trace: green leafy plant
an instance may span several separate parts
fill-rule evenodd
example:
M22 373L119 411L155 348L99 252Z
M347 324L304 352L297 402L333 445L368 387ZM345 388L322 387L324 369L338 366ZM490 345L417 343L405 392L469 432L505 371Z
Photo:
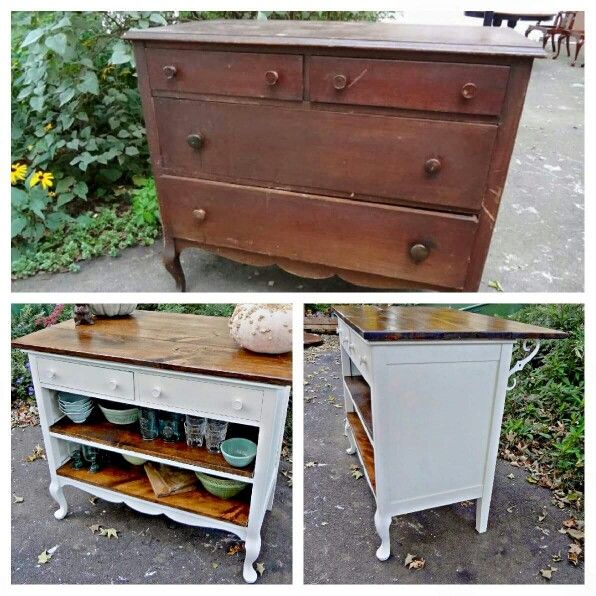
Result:
M528 305L510 318L520 321L566 331L570 335L568 339L544 341L537 355L517 377L517 384L507 397L501 439L501 453L505 458L516 462L529 470L531 479L544 486L563 491L567 496L582 493L584 482L584 394L585 390L584 371L584 306L570 304L552 305ZM517 346L514 359L522 357L525 353Z

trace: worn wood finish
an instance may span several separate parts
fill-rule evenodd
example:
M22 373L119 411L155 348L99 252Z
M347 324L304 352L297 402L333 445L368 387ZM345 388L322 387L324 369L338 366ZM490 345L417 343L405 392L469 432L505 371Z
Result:
M446 288L463 286L476 225L475 217L456 215L301 194L169 177L161 200L172 215L172 228L175 236L207 246L221 246L236 250L305 261L371 273L387 277L399 277L422 284ZM412 257L411 248L419 243L428 247L428 256L418 263ZM205 212L204 220L198 221L192 215L197 209ZM354 226L357 221L360 236L356 237L346 232ZM241 226L237 222L251 222Z
M244 468L236 468L227 463L221 454L208 452L205 446L201 447L190 447L184 442L168 443L159 438L148 441L143 439L138 428L129 426L115 425L95 417L81 424L72 422L65 417L50 427L50 432L68 440L77 439L89 441L107 447L118 448L144 455L157 457L189 465L198 466L230 474L252 478L254 474L254 463ZM236 425L233 432L229 430L228 437L237 437L249 434L251 440L255 440L254 433L247 427Z
M358 415L354 412L347 412L347 418L353 434L355 442L373 491L376 489L375 464L374 450L368 438Z
M147 501L235 524L241 526L247 526L250 503L250 489L246 489L239 495L231 499L223 499L213 496L204 489L197 479L197 488L189 492L160 497L156 496L142 466L119 466L112 464L102 466L99 472L91 473L85 468L76 471L68 461L57 470L57 475Z
M343 305L333 307L336 315L364 339L370 341L452 340L477 339L509 340L526 339L555 339L568 337L567 333L560 331L486 315L453 309L430 307L384 307L373 305Z
M537 44L512 31L477 27L427 27L390 24L225 21L184 24L128 33L127 37L134 40L141 89L164 230L164 263L181 291L186 287L179 256L185 246L196 246L253 265L274 263L296 274L320 278L338 273L345 280L373 287L477 291L498 211L533 59L545 55ZM340 264L308 256L313 234L303 237L294 224L287 229L292 243L304 247L290 257L283 250L253 250L252 245L234 246L232 239L249 231L236 229L212 243L203 242L200 235L188 235L189 223L177 221L182 215L169 187L173 175L236 185L236 193L253 194L253 189L264 188L340 198L364 204L369 210L376 203L422 208L435 215L446 212L475 216L472 247L468 253L468 225L448 263L435 259L424 278L414 277L399 255L350 249ZM342 234L367 244L381 236L361 229L362 219L354 219ZM275 246L275 221L270 221L264 236L254 233L251 244ZM383 227L384 235L397 238L412 222L395 219L395 228ZM263 90L262 70L280 58L279 69L267 74L274 90ZM181 70L165 82L163 67L178 65ZM300 221L314 203L303 196ZM186 138L196 134L193 149ZM442 268L449 270L447 286ZM246 221L239 216L229 220Z
M374 439L372 419L371 398L370 387L362 376L346 376L344 380L353 402L361 416L361 420L371 438Z
M380 50L471 54L504 55L539 57L543 55L538 45L508 30L490 29L462 26L438 26L379 23L278 21L224 21L193 22L141 30L132 30L125 34L125 38L133 40L183 42L263 47L280 46L298 46L308 48L345 48L363 50L376 49Z
M229 335L228 318L144 311L135 311L131 316L117 319L98 318L93 326L75 326L72 320L49 327L13 341L11 346L25 350L132 364L170 370L242 379L278 385L290 385L292 376L291 354L277 355L265 355L247 351L239 347Z
M310 88L309 97L311 101L338 104L365 105L456 113L498 115L501 111L510 68L503 66L414 61L343 58L315 56L311 59L309 71ZM476 95L472 98L465 98L462 91L467 84L476 85ZM338 75L346 78L346 86L338 91L333 82Z
M240 52L204 52L198 53L187 50L173 50L157 48L149 48L147 52L148 73L152 89L159 91L185 92L291 100L303 100L303 86L302 55L259 54ZM277 79L272 74L268 81L267 72L275 73Z
M233 179L243 183L350 193L355 200L360 195L372 195L424 205L476 212L480 207L493 144L498 129L491 125L368 115L357 115L297 108L209 101L195 101L154 98L161 145L161 162L163 170L179 175ZM205 144L197 151L189 147L185 139L192 134L202 134ZM432 158L439 160L438 170L430 175L424 167Z

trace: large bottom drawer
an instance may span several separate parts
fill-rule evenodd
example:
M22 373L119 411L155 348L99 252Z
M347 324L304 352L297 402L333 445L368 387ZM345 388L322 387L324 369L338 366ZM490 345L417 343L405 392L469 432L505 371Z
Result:
M477 223L475 216L465 216L260 188L167 176L159 178L160 201L167 233L174 237L208 246L227 248L404 280L436 287L458 289L463 287Z

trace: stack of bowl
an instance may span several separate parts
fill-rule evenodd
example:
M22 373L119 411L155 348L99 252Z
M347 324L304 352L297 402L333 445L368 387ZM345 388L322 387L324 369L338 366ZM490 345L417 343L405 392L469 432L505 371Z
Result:
M69 419L75 423L82 423L88 418L92 411L94 406L94 402L93 399L85 396L69 393L60 392L58 395L58 400L60 411L66 415Z

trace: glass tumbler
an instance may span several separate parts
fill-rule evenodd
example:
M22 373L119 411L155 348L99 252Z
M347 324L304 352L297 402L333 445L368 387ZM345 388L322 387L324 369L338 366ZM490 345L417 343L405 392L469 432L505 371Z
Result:
M211 453L219 453L221 444L225 439L229 422L209 419L207 421L206 435L205 437L207 450Z
M184 418L182 414L162 412L159 418L159 433L162 439L166 442L176 442L182 439L182 429Z
M141 435L144 440L154 440L159 436L158 415L156 410L148 408L139 408L139 422Z
M206 418L188 415L186 415L186 420L184 424L187 445L191 447L201 447L203 444L206 428Z

